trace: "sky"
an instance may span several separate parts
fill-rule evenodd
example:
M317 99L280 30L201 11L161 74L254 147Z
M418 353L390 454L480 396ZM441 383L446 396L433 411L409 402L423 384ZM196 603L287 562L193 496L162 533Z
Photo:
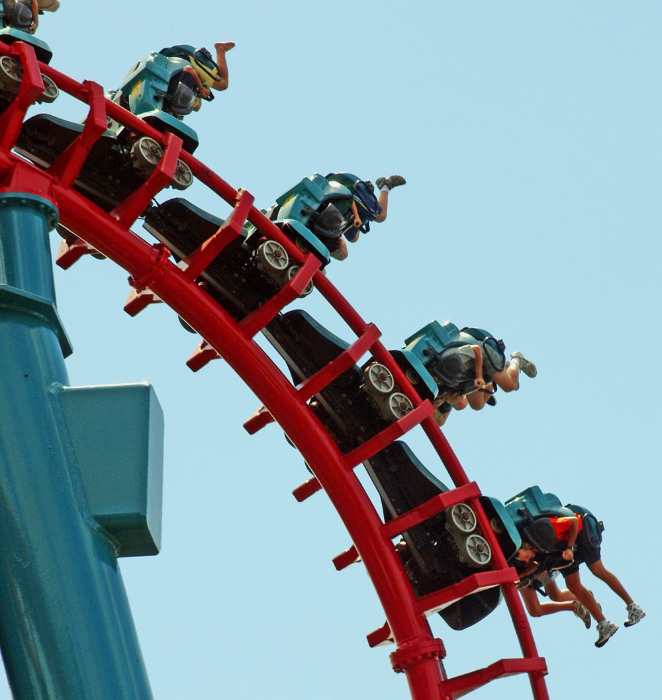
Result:
M388 218L350 248L348 260L329 266L329 277L365 318L380 327L386 347L395 348L431 319L485 328L538 365L536 379L523 377L519 393L498 396L498 407L453 414L443 429L468 474L486 494L505 500L532 484L590 509L605 522L603 560L648 613L640 625L626 630L624 603L584 568L582 578L620 629L603 649L594 648L595 635L568 612L531 621L539 652L547 659L550 697L630 697L634 682L641 700L657 697L660 556L655 522L660 497L659 402L654 393L660 333L660 107L662 6L656 2L402 2L382 1L196 3L64 0L58 13L42 17L38 34L54 51L53 66L68 75L116 88L132 64L151 51L180 42L209 47L221 39L237 42L229 56L230 88L186 121L201 137L196 156L235 187L248 189L263 208L307 174L347 170L367 179L401 173L408 184L391 192ZM55 268L59 311L75 349L67 364L72 386L150 381L166 414L162 553L152 558L121 559L121 568L155 698L243 699L299 697L396 700L409 697L405 677L393 673L387 656L395 647L369 648L364 636L384 623L383 611L361 564L338 574L330 561L352 543L323 492L298 505L290 491L309 477L300 458L275 424L250 437L241 426L260 403L222 360L193 375L184 363L200 339L186 333L168 307L152 306L132 320L122 309L130 288L120 267L87 257L66 272ZM429 622L447 649L446 670L451 677L520 653L505 604L482 622L464 632L454 632L436 615ZM471 696L493 700L531 697L526 676L498 680ZM353 337L316 294L297 304L347 341ZM405 438L428 468L448 483L448 476L417 428ZM229 208L197 183L184 196L222 218ZM85 115L80 104L63 97L45 110L76 122Z

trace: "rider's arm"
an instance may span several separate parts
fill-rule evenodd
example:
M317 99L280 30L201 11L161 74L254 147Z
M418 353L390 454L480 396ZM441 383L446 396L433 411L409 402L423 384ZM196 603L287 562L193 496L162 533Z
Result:
M475 378L474 382L475 386L479 388L484 388L485 384L482 373L482 364L483 364L481 348L477 345L470 346L473 351L475 358Z
M353 199L352 201L351 208L354 220L354 225L357 229L361 227L362 223L361 219L358 213L356 203Z
M33 22L29 29L30 32L33 33L35 32L38 26L39 21L38 20L38 14L39 10L37 0L32 0L31 7L32 12Z
M577 516L567 517L570 524L570 529L568 535L568 541L562 555L563 559L570 562L574 557L572 550L576 540L579 530L579 520Z
M186 66L183 70L194 77L196 84L201 95L206 97L210 94L210 90L203 85L196 71L190 66Z

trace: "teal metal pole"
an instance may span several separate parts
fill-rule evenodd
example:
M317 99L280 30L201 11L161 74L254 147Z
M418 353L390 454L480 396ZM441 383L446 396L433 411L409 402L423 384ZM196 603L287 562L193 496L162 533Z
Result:
M0 456L0 646L14 700L147 700L152 696L117 559L116 543L92 518L82 487L71 442L58 396L60 386L69 384L63 358L71 351L57 314L48 233L57 220L57 210L49 200L31 194L0 193Z

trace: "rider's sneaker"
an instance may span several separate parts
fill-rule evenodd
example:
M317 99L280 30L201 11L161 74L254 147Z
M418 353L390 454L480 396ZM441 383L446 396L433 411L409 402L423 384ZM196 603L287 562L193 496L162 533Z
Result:
M631 603L626 606L626 608L628 615L628 619L625 621L624 626L627 627L637 624L646 614L642 608L635 603Z
M376 186L379 191L385 186L390 190L395 187L405 185L406 181L404 177L398 175L394 175L387 178L381 177L376 179Z
M596 627L599 635L598 639L595 643L595 647L601 647L615 634L619 627L606 619L598 623Z
M591 616L588 610L580 601L576 600L574 613L585 625L586 629L590 629L591 623Z
M511 354L511 359L518 359L520 368L523 373L529 377L532 378L536 377L537 371L535 364L525 358L521 352L516 351Z

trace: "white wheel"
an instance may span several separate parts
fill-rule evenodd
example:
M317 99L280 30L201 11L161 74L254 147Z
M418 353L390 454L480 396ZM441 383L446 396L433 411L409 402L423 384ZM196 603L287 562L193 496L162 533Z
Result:
M260 245L257 250L258 262L258 268L266 271L279 273L285 270L289 263L289 257L284 247L276 241L268 240Z
M37 101L40 103L51 103L55 101L59 95L59 90L57 86L53 80L42 73L41 77L44 84L44 91L40 97Z
M19 89L22 81L23 70L20 62L8 56L2 56L0 59L0 82L8 89L14 91Z
M460 503L452 507L450 511L451 520L454 526L461 532L465 534L468 534L474 531L477 525L477 521L476 516L472 508L464 503Z
M476 534L472 534L465 540L465 551L470 563L479 566L485 566L491 561L492 555L490 547L487 541L480 535Z
M143 136L134 143L131 148L131 154L136 168L149 172L153 170L160 160L163 154L161 146L152 138Z
M300 265L293 265L288 268L287 272L287 276L288 280L292 280L298 273L300 269ZM300 297L305 297L309 295L313 290L314 286L312 279L306 286L300 295Z
M388 403L387 403L390 415L392 416L394 420L399 420L412 410L413 410L413 405L407 396L399 392L394 392L388 399Z
M368 393L376 397L380 397L388 395L395 388L395 382L392 374L386 366L378 362L374 362L367 367L363 372L364 388Z
M173 188L179 190L183 190L189 187L193 183L194 177L190 168L186 163L181 160L178 160L177 166L171 183Z

